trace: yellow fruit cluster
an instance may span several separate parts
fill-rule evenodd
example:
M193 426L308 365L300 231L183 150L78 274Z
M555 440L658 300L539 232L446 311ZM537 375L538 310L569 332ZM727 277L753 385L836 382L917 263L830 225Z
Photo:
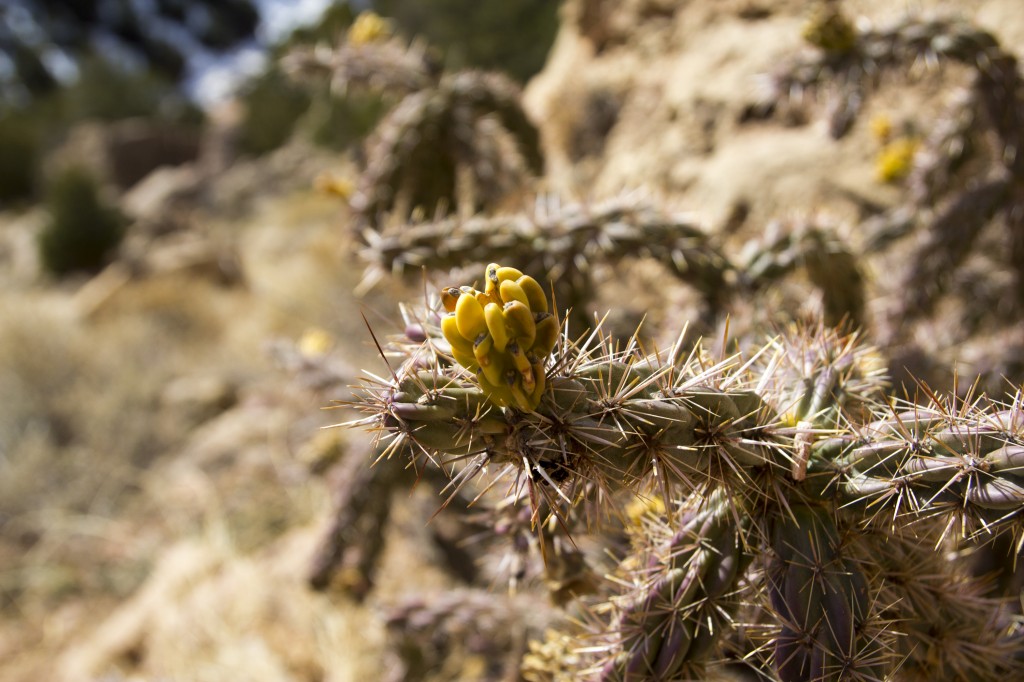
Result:
M515 268L491 264L486 269L485 290L481 292L469 286L444 288L441 293L442 303L448 313L441 321L442 333L451 346L453 356L457 362L476 374L481 386L491 400L502 407L511 406L528 411L536 410L545 389L544 361L556 345L559 329L557 321L549 311L545 293L536 280Z

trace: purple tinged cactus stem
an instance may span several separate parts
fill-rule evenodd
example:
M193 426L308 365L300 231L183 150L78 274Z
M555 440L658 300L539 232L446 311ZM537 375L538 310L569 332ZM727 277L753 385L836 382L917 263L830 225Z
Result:
M644 566L642 570L625 567L623 583L631 586L626 593L611 599L611 618L597 620L605 624L606 631L594 635L603 646L590 647L603 657L596 680L692 679L702 673L737 605L734 595L745 565L743 547L746 541L747 522L719 491L697 509L698 502L673 519L678 525L674 532L667 524L655 530L653 536L664 536L649 548L647 560L623 562Z

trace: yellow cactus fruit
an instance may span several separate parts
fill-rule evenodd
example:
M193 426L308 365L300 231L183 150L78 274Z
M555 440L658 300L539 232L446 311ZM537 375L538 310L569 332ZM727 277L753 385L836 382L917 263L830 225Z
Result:
M509 335L505 319L502 308L499 304L491 302L484 307L484 314L488 331L493 339L494 347L500 352L505 351L507 345L509 341Z
M461 335L468 340L474 340L483 332L487 331L483 307L475 296L463 295L458 298L455 311L457 327Z
M496 386L506 386L505 380L508 369L506 365L506 358L505 354L493 354L486 366L481 365L481 373L490 383Z
M494 383L481 373L476 376L487 397L500 407L506 407L515 403L515 399L510 388L502 382L498 383Z
M467 286L442 288L440 296L444 309L450 313L441 319L442 332L452 347L452 355L458 363L474 372L484 391L492 401L502 407L513 406L522 410L533 411L539 405L546 387L544 360L556 346L559 330L558 322L548 311L548 302L543 290L537 282L517 269L492 263L485 269L485 292Z
M540 284L533 278L525 274L517 280L517 282L527 297L527 302L530 309L533 313L544 313L548 312L548 304L546 296Z
M519 342L524 351L530 351L534 344L536 333L536 325L533 314L527 306L520 301L516 300L505 305L503 309L503 317L512 334Z
M491 352L494 347L493 338L485 332L479 335L473 344L473 355L480 366L484 368L489 367L492 363Z
M501 266L495 263L490 263L485 270L485 293L497 296L499 284L497 273Z
M531 364L535 384L534 389L530 396L530 399L533 405L539 405L546 387L546 375L544 369L543 364L539 362L535 362Z
M442 305L447 312L454 313L457 301L462 292L458 287L447 287L441 290L441 299Z
M541 357L545 357L551 353L557 343L559 332L559 326L554 316L549 313L535 316L535 338L530 351Z
M499 293L503 303L507 304L515 301L519 301L525 306L529 307L529 300L521 286L516 282L512 280L504 280L500 282Z

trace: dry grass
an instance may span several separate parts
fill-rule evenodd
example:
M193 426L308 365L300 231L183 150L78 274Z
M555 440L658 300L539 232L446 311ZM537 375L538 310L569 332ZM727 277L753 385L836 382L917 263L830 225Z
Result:
M266 355L265 344L275 337L296 339L310 326L327 329L357 364L373 356L357 309L365 304L372 318L374 301L356 301L351 294L360 269L341 266L352 255L339 238L337 203L306 193L267 203L257 216L208 226L238 243L246 279L242 287L228 288L188 273L165 273L127 282L84 319L74 307L73 285L58 291L45 285L0 295L0 657L5 661L0 680L50 678L54 652L81 641L67 653L73 671L85 649L96 673L141 670L182 679L224 679L227 670L263 670L245 679L323 679L326 670L357 666L328 664L345 647L332 639L351 625L323 599L305 593L303 553L288 547L290 565L270 581L263 569L269 548L331 507L323 486L294 455L329 417L317 409L331 398L294 388ZM191 546L192 562L217 564L195 596L165 594L160 605L147 607L164 618L139 646L106 650L97 643L108 623L88 635L112 608L144 585L142 593L160 591L162 565L181 554L164 550L176 541ZM188 399L166 397L169 385L189 386L188 379L214 379L234 393L235 407L217 416L232 401L197 411ZM160 650L201 622L204 628L202 649ZM226 606L219 619L209 620L210 598ZM127 618L135 598L114 612L114 622ZM178 598L193 602L178 609ZM318 650L329 639L331 651Z

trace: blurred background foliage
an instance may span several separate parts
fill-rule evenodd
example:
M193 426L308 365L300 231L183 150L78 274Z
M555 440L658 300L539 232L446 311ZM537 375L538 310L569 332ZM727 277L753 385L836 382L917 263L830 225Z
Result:
M84 121L115 121L138 116L177 126L202 127L206 114L186 93L191 59L213 60L261 41L257 5L249 0L157 0L151 4L126 1L71 3L43 0L15 0L0 6L0 205L41 200L47 190L40 163L74 125ZM389 106L376 95L315 90L287 81L277 66L277 57L296 44L335 43L361 9L346 2L329 3L317 23L299 27L273 45L265 45L266 65L237 90L243 112L238 139L239 152L260 155L275 149L297 134L330 149L346 149L370 131ZM521 83L540 70L556 31L558 3L541 0L515 0L499 3L478 3L467 0L429 0L413 3L380 0L370 3L377 12L392 18L400 34L429 41L450 68L502 69Z
M43 266L52 273L64 274L76 271L97 271L104 265L124 236L125 220L113 206L108 205L101 195L101 189L92 175L82 168L73 167L65 170L56 177L49 187L46 202L51 218L40 234L40 252Z
M446 66L451 70L475 68L503 71L523 84L542 68L558 26L558 3L547 0L518 0L507 2L467 2L463 0L423 0L416 2L404 2L400 0L375 0L374 7L383 16L391 17L402 32L409 35L418 34L444 50Z

